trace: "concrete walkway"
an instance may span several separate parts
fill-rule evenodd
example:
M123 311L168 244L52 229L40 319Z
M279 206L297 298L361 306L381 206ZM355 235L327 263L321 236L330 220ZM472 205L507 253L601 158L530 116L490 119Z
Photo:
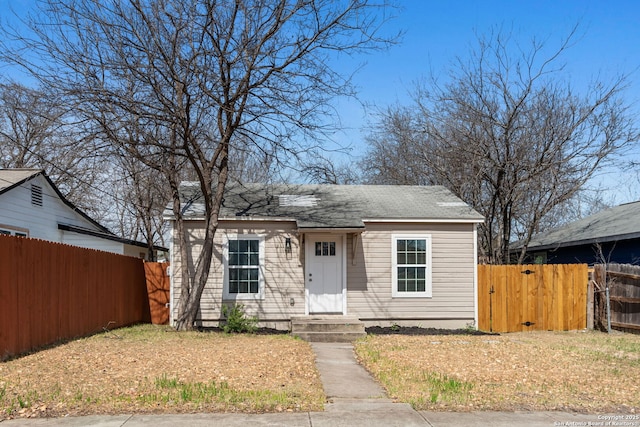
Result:
M523 425L535 427L594 425L623 425L640 427L640 420L607 417L621 417L621 414L584 415L559 412L474 412L466 413L414 411L409 404L395 403L388 399L380 385L356 362L352 344L336 343L311 343L317 358L317 365L328 401L323 412L268 414L192 414L95 416L42 419L19 419L0 422L0 427L27 426L45 426L76 427L85 426L104 427L179 426L186 425L190 427L213 426L245 427L249 425L254 426L346 427L407 426L504 426Z

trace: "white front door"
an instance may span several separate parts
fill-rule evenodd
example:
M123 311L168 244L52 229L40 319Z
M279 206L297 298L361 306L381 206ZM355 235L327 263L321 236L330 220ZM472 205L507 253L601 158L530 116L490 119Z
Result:
M343 237L339 235L314 235L308 234L306 238L306 267L305 276L308 299L308 314L319 314L338 313L343 314Z

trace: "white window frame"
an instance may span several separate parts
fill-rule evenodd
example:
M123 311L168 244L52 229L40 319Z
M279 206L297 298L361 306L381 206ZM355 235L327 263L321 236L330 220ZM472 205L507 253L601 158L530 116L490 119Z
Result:
M224 263L223 296L224 300L264 300L264 272L265 250L265 240L264 236L255 234L229 234L224 236L225 240L223 246L223 265ZM258 286L258 293L229 293L229 240L258 240L259 244Z
M9 226L2 224L0 224L0 234L16 236L25 237L29 237L29 230L27 229L20 228Z
M397 298L432 298L432 239L430 234L393 234L391 239L392 249L392 297ZM425 291L407 292L402 292L398 291L398 284L397 241L400 240L425 240L426 244L426 264L416 264L416 266L425 266Z

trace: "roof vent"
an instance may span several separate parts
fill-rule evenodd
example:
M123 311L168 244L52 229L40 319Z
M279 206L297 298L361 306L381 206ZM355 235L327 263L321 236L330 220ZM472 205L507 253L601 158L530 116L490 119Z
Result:
M318 197L311 195L279 195L278 197L280 206L293 207L310 207L317 206L320 199Z
M34 184L32 184L31 187L31 201L32 205L37 206L43 206L43 200L42 187Z

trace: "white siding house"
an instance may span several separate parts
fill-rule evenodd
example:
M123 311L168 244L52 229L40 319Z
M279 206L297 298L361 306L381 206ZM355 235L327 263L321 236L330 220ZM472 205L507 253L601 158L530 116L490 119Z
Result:
M92 219L66 199L42 170L36 169L0 169L0 233L28 237L136 257L147 258L147 245L144 243L121 238L112 233Z
M446 189L438 186L366 186L229 184L225 193L214 243L214 257L201 302L197 326L217 326L222 319L221 306L238 302L244 304L247 314L257 316L262 326L288 329L291 317L310 315L356 316L367 325L388 326L392 324L447 328L458 328L477 323L477 240L476 227L484 218ZM171 306L172 323L177 316L181 285L180 267L185 260L191 269L200 250L204 233L203 202L196 183L183 183L181 190L186 234L189 238L188 260L180 259L179 241L173 232ZM166 219L173 220L172 212L166 210Z

